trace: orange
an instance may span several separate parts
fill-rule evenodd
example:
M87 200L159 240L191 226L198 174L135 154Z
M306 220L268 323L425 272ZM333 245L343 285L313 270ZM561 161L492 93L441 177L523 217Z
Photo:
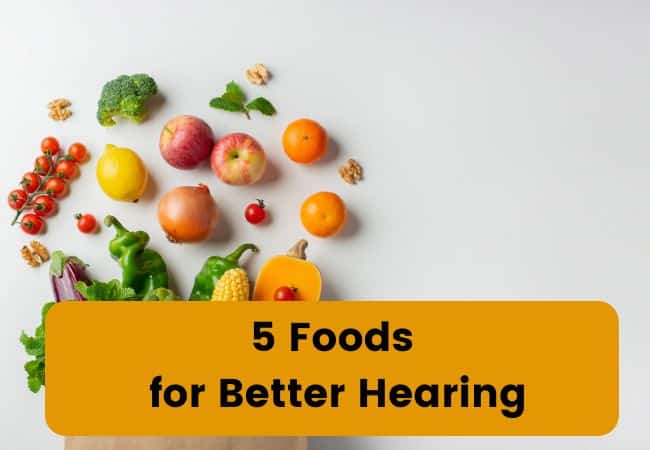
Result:
M308 197L302 204L300 213L302 224L308 232L316 236L323 237L331 236L339 232L345 224L347 213L345 205L343 201L337 194L330 192L318 192Z
M285 152L290 159L298 163L312 163L319 160L327 150L328 142L327 134L323 127L316 122L310 119L303 118L290 123L285 130L283 136L282 141Z

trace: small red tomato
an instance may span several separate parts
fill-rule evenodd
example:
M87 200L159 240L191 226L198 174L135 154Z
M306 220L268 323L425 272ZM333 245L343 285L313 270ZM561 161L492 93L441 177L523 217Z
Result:
M64 159L57 163L55 167L55 173L61 177L68 179L72 179L77 173L77 166L75 162Z
M252 224L258 224L266 218L265 205L263 200L257 198L257 203L252 203L247 206L245 212L245 217L248 222Z
M27 214L22 217L20 224L23 231L29 234L38 234L41 230L44 224L44 220L40 217L34 214Z
M59 141L55 138L50 136L43 139L41 143L41 149L43 153L48 153L48 151L50 155L55 155L59 152L60 148Z
M96 230L97 224L96 220L94 216L90 214L76 214L75 217L77 220L77 228L83 233L91 233Z
M68 154L73 157L75 161L79 163L84 162L87 156L87 150L84 144L76 142L71 144L68 150Z
M33 200L32 205L32 209L35 214L42 217L46 217L52 214L54 210L56 205L55 200L51 197L47 195L40 195Z
M35 163L35 167L34 172L41 175L45 175L49 173L51 167L49 159L45 156L44 155L36 158Z
M41 180L40 176L33 172L28 172L24 174L24 175L20 183L23 187L24 190L28 193L32 193L37 190L40 184Z
M281 286L275 291L274 296L274 300L279 301L291 301L296 300L297 289L294 287L285 286Z
M44 186L45 191L50 195L56 198L58 198L65 194L67 185L64 180L58 177L54 177L47 180Z
M15 210L18 210L22 208L27 200L28 195L23 189L17 189L10 192L8 196L8 203L10 207Z

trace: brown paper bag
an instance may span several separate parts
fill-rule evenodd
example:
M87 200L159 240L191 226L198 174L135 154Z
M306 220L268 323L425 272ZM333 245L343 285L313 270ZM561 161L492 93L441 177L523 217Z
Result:
M65 450L308 450L307 438L303 437L65 437Z

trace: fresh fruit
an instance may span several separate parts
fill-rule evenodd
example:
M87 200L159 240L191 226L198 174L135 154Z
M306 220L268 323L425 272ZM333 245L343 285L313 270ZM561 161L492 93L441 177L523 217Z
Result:
M97 227L97 222L95 217L91 214L76 214L75 217L78 230L84 233L91 233L95 231Z
M44 175L48 174L51 168L51 164L50 161L47 156L43 155L36 158L34 168L34 172L38 174Z
M42 152L52 155L56 155L59 151L60 147L59 143L57 139L53 137L45 137L41 142L41 148Z
M148 174L144 164L138 155L132 150L128 148L117 147L111 144L107 144L104 153L100 158L97 164L96 171L96 176L99 184L102 189L108 196L114 200L131 202L137 201L144 193L146 189L148 181Z
M312 263L307 261L305 251L308 241L300 240L284 255L275 256L267 261L260 270L254 285L253 300L260 301L271 301L275 299L275 293L279 286L289 286L296 289L298 300L314 302L320 299L322 281L318 268Z
M28 172L24 174L22 179L20 183L23 187L24 190L28 193L33 193L40 187L41 179L39 175L33 172Z
M84 144L77 142L73 143L68 149L68 153L76 162L81 163L85 161L87 157L88 152Z
M158 206L158 220L169 241L178 243L203 241L211 235L218 223L218 213L216 204L207 186L200 184L196 186L183 186L175 188L165 194L161 199Z
M327 149L328 143L328 139L327 134L323 127L316 122L310 119L303 118L290 123L285 130L282 139L284 150L288 157L295 162L300 163L312 163L317 161L323 156Z
M233 302L244 301L248 301L250 294L250 287L248 278L246 272L240 268L235 268L227 271L224 274L217 282L211 297L211 301Z
M56 164L55 169L55 174L62 178L67 179L71 179L75 177L78 171L77 164L73 161L63 159Z
M315 236L324 237L329 237L339 232L345 224L347 215L347 211L344 203L340 197L336 194L331 192L318 192L308 197L302 204L300 214L302 223L306 230Z
M38 234L41 230L44 224L43 219L35 214L31 213L23 216L21 222L21 227L26 233L31 234Z
M223 137L215 143L211 156L211 167L214 173L223 181L228 184L237 185L245 185L254 183L262 177L266 167L266 159L265 152L257 141L251 136L244 133L233 133Z
M67 187L66 182L62 179L58 177L54 177L47 180L44 186L44 190L50 195L56 198L58 198L66 194Z
M252 224L258 224L262 222L266 217L265 205L263 199L257 199L257 203L250 203L246 208L245 213L245 217L248 222Z
M168 122L162 129L159 140L159 146L162 157L172 166L179 169L190 169L194 168L202 162L208 159L214 142L214 136L212 130L206 122L197 117L187 115L183 115L174 118Z
M27 194L24 190L20 189L12 190L8 196L8 203L10 207L15 210L19 210L23 207L26 202L28 198Z
M274 301L291 301L296 300L297 289L287 286L281 286L275 291L274 296Z
M48 195L40 195L32 201L32 209L35 214L42 217L46 217L52 214L55 208L56 204L54 199Z

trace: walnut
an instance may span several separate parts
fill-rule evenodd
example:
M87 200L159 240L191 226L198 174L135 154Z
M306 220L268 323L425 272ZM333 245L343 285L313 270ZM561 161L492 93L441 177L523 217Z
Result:
M339 168L339 173L342 179L349 184L355 184L363 179L362 169L358 162L353 159L348 159L347 164Z
M252 84L261 85L265 84L269 80L270 75L267 69L263 64L257 63L252 67L246 70L246 75L248 79Z
M42 244L38 241L34 240L30 242L30 245L34 253L35 254L39 257L41 262L43 262L48 261L50 257L48 249Z
M49 117L54 120L59 121L66 120L72 115L72 111L66 108L71 107L71 102L67 99L62 98L58 98L51 101L47 105L50 111L49 113Z

